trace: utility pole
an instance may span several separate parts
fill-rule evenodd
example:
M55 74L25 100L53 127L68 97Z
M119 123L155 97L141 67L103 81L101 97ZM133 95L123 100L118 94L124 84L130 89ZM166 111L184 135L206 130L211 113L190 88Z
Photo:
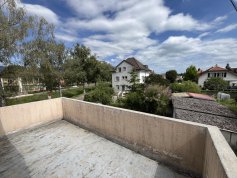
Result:
M236 11L237 11L237 5L235 1L236 0L230 0L232 4Z

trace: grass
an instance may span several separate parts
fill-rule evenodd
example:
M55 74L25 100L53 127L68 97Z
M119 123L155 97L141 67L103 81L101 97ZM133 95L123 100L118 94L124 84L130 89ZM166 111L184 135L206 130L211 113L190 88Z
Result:
M46 92L42 92L44 93L39 93L32 95L34 96L29 96L18 98L10 99L6 99L6 106L14 105L19 104L27 103L31 102L44 100L48 99L48 93ZM77 88L74 88L66 89L62 91L62 96L65 97L71 98L75 96L77 96L83 93L83 88L81 87ZM54 91L51 96L53 97L51 98L56 98L60 97L59 91ZM86 88L86 90L87 92L92 90L95 88L91 87L88 87L90 88Z
M233 99L228 99L230 100L226 100L218 101L218 102L223 105L226 106L231 110L236 113L237 113L237 102Z

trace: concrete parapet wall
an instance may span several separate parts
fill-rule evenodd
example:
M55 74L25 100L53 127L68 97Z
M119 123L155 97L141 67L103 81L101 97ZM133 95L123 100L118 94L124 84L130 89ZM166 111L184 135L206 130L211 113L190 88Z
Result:
M62 105L61 98L56 99L48 100L47 100L23 104L4 107L0 108L0 136L23 129L35 126L44 123L60 119L64 118L63 117Z
M170 165L181 171L188 172L204 178L237 178L237 158L233 152L218 128L211 126L170 118L113 107L65 98L54 99L0 108L0 136L23 129L50 122L64 118L66 120L82 127L86 128L107 138L141 153L147 156Z
M162 161L183 171L187 171L195 174L201 176L203 170L206 136L206 128L203 124L198 124L155 115L107 106L80 101L63 98L63 103L64 119L68 121L96 132L112 140L118 141L124 145L134 145L136 151L138 151L146 155L158 155L159 161ZM150 153L154 154L146 154L146 152Z
M209 126L207 129L206 143L205 154L203 177L206 178L237 178L237 159L234 153L223 136L220 131L217 127Z

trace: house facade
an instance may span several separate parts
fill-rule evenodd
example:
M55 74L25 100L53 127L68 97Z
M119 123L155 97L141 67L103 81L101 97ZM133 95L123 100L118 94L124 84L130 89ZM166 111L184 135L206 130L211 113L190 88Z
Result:
M131 85L129 82L130 78L131 80L131 74L130 74L133 70L138 73L137 74L139 81L139 83L144 83L146 77L150 75L151 71L148 67L147 65L144 65L136 59L134 58L129 58L125 60L124 60L118 64L112 74L112 85L115 91L116 92L129 90L129 86Z
M204 71L199 72L198 85L202 87L204 86L204 82L208 79L214 77L219 77L228 82L230 87L236 87L237 85L237 72L236 68L231 68L228 63L226 67L227 68L218 67L220 66L216 65Z

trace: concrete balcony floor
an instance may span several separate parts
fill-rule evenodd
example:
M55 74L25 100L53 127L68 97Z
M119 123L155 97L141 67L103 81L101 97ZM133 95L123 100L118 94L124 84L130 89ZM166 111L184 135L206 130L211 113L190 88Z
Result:
M2 138L0 138L0 177L24 178L31 177L85 177L99 177L103 178L110 177L123 177L138 178L142 177L151 178L188 178L185 176L181 175L162 165L150 159L96 135L67 122L62 120L47 125L15 133Z

